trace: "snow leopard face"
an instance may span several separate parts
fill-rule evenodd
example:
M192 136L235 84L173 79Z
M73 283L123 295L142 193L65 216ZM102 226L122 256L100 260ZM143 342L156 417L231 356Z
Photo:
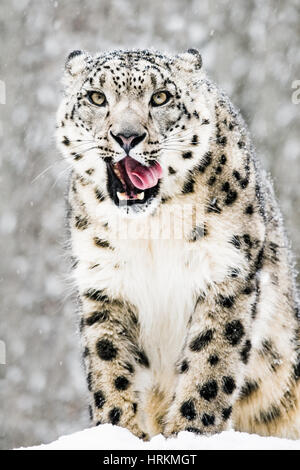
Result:
M70 54L66 63L64 79L65 89L65 97L58 111L57 134L58 144L76 174L86 181L96 186L100 200L109 199L114 210L121 210L128 215L137 215L151 212L161 201L174 195L182 193L194 167L199 164L208 148L208 142L212 132L211 116L205 93L201 93L203 78L201 68L201 57L197 51L189 50L188 52L174 57L161 55L147 51L119 51L93 57L82 51L75 51Z

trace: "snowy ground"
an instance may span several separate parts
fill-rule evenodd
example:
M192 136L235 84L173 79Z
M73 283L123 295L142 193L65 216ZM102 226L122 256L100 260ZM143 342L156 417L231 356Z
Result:
M35 446L27 449L40 450L52 450L56 449L61 450L74 450L78 449L83 450L167 450L175 449L180 450L258 450L264 450L268 449L279 450L300 450L300 440L295 441L270 437L264 437L231 431L221 433L210 437L198 436L188 432L181 432L177 438L166 439L161 435L156 436L149 442L144 442L133 435L126 429L108 424L96 427L88 429L66 436L60 437L58 440L46 445Z

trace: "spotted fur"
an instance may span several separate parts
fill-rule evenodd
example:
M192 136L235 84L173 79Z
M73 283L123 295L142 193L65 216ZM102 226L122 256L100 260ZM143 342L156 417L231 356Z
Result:
M57 144L72 168L69 201L71 207L70 228L74 262L72 271L80 299L81 332L90 401L90 416L95 424L108 422L126 427L143 439L161 432L168 436L183 430L199 433L215 433L232 427L239 431L293 438L300 438L299 310L287 242L271 184L256 159L248 133L240 116L228 99L204 74L200 53L194 50L175 56L140 50L114 52L92 56L82 51L74 51L67 60L64 78L65 94L57 115ZM124 157L124 152L109 132L146 133L146 138L132 149L130 155L146 166L157 160L163 169L163 177L145 203L121 205L117 203L108 168ZM150 106L151 96L158 90L168 90L172 97L166 105L154 108ZM91 89L105 93L107 104L101 107L92 106L88 98ZM166 238L170 215L173 223Z

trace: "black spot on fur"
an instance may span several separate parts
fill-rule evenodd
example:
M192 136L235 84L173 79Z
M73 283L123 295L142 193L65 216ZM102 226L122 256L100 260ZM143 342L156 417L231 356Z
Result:
M254 205L248 205L245 210L245 214L250 215L252 215L254 211L253 206Z
M64 145L69 146L70 144L70 140L65 136L64 135L62 142Z
M243 239L246 245L248 245L251 249L253 245L251 238L249 234L244 234L243 237Z
M205 348L211 341L213 337L213 330L209 329L203 332L195 338L194 339L190 344L190 350L196 352L198 352Z
M192 193L194 192L194 188L195 180L190 176L188 180L184 183L182 190L182 193L185 194Z
M201 419L202 423L205 427L212 425L215 423L215 417L214 415L210 415L206 413L204 413Z
M226 136L219 136L218 138L217 136L216 142L220 145L224 147L225 147L227 143L227 139Z
M265 411L261 411L258 418L256 418L256 422L261 422L265 424L268 424L273 421L281 417L281 412L278 406L274 405L272 405Z
M162 197L161 199L161 203L164 204L168 202L171 198L172 197Z
M230 186L229 182L224 182L226 183L223 183L222 187L222 191L227 192L229 192L230 188Z
M247 178L242 179L239 183L241 188L244 189L248 186L249 182L249 179Z
M98 356L103 360L108 361L110 361L116 358L117 354L117 350L111 341L107 339L100 339L96 344L96 348Z
M240 353L241 358L244 364L247 364L249 359L251 348L252 347L251 342L250 340L246 340L245 344Z
M198 143L198 137L197 135L193 135L191 142L192 145L197 145Z
M234 235L230 241L230 243L234 245L236 247L234 248L240 249L241 247L240 237L236 235Z
M225 328L224 335L228 342L233 346L239 344L241 340L245 333L244 328L242 324L239 320L235 320L231 322L230 322L225 325Z
M81 333L83 331L85 324L84 318L82 316L80 319L79 328L79 332Z
M237 268L230 268L230 276L233 278L237 278L239 276L240 272L241 271Z
M222 411L222 417L224 421L227 421L229 418L232 412L232 406L231 406L227 408L223 408Z
M229 190L227 194L225 199L224 202L226 205L230 205L234 203L236 200L238 195L236 191L234 190Z
M222 388L225 394L232 394L236 387L236 385L234 379L230 376L225 376L223 377L222 378Z
M108 248L113 249L107 240L102 239L98 237L94 237L94 242L97 247L106 248Z
M216 182L216 178L215 176L211 176L208 181L208 185L211 186Z
M190 421L196 418L196 413L195 408L193 400L189 400L187 401L182 403L182 404L180 408L180 412L183 417Z
M191 152L186 152L182 154L182 157L185 159L191 159L193 157L193 153Z
M88 406L89 417L92 422L93 419L93 411L91 405Z
M99 202L101 202L105 200L105 196L103 194L101 190L97 189L96 188L95 193L96 197Z
M240 391L239 399L245 399L251 396L254 392L258 390L259 386L257 382L255 381L245 381L245 382Z
M200 171L201 173L205 173L204 172L209 165L211 164L212 160L212 152L209 151L204 154L204 155L199 166L198 167L198 171Z
M226 308L230 308L234 305L235 301L235 298L232 296L225 297L221 295L219 297L219 301L220 305L221 305Z
M271 340L265 339L262 343L262 344L261 348L259 352L261 356L266 358L272 370L275 372L281 364L282 360L281 356L275 348L274 344Z
M99 302L108 302L109 300L107 296L103 294L103 292L104 291L91 288L92 289L88 289L84 294L85 297L91 300Z
M176 170L174 169L172 168L174 167L169 166L168 169L169 174L171 175L176 174Z
M122 410L120 408L116 407L112 409L111 409L109 413L109 421L114 425L118 424L120 420L122 412Z
M216 366L214 365L218 364L219 360L219 358L216 354L212 354L214 355L209 356L208 361L211 366Z
M250 295L255 289L254 286L250 285L249 285L241 292L246 295Z
M262 247L259 252L256 259L255 264L255 268L256 272L262 269L263 265L264 257L264 247Z
M207 382L199 389L199 393L201 397L207 401L209 401L215 399L218 393L218 385L216 381L214 380L212 380Z
M128 362L127 361L124 365L124 367L128 372L132 374L133 372L134 374L134 370L135 370L132 364Z
M184 373L188 371L189 369L189 365L187 360L185 360L181 363L180 368L180 373Z
M91 391L92 391L92 374L90 371L87 375L87 382L88 390Z
M239 181L241 179L241 175L240 175L239 171L235 170L233 172L233 177L234 175L235 179Z
M83 358L85 358L90 354L89 349L88 347L85 347L83 353Z
M129 387L130 383L128 379L124 376L119 376L115 379L114 383L117 390L121 391L125 390Z
M227 160L227 158L225 154L222 154L220 158L220 162L223 166L226 162Z
M71 52L68 56L66 60L66 64L67 64L69 60L73 59L76 56L78 56L84 53L83 52L82 50L75 50Z
M85 230L87 228L88 224L88 218L86 217L79 216L75 216L75 227L80 230Z
M97 391L96 393L95 391L94 398L95 406L99 409L103 408L103 404L104 405L106 400L105 399L104 395L102 391Z
M145 367L149 368L150 364L149 363L148 357L146 355L144 351L137 351L136 354L136 361L141 365Z
M133 403L132 406L134 414L136 414L138 406L138 404L137 403Z
M95 324L96 323L101 323L107 320L109 315L109 311L105 310L103 311L96 311L91 314L85 321L86 325L91 326Z

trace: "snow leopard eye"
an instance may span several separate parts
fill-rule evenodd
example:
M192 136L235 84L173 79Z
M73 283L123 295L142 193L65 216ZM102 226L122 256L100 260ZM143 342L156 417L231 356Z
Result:
M94 91L89 91L87 94L89 101L93 104L99 106L105 106L106 102L106 98L104 94L100 92Z
M172 95L167 91L160 91L155 93L154 93L151 98L151 100L150 102L152 106L161 106L167 103L170 99Z

